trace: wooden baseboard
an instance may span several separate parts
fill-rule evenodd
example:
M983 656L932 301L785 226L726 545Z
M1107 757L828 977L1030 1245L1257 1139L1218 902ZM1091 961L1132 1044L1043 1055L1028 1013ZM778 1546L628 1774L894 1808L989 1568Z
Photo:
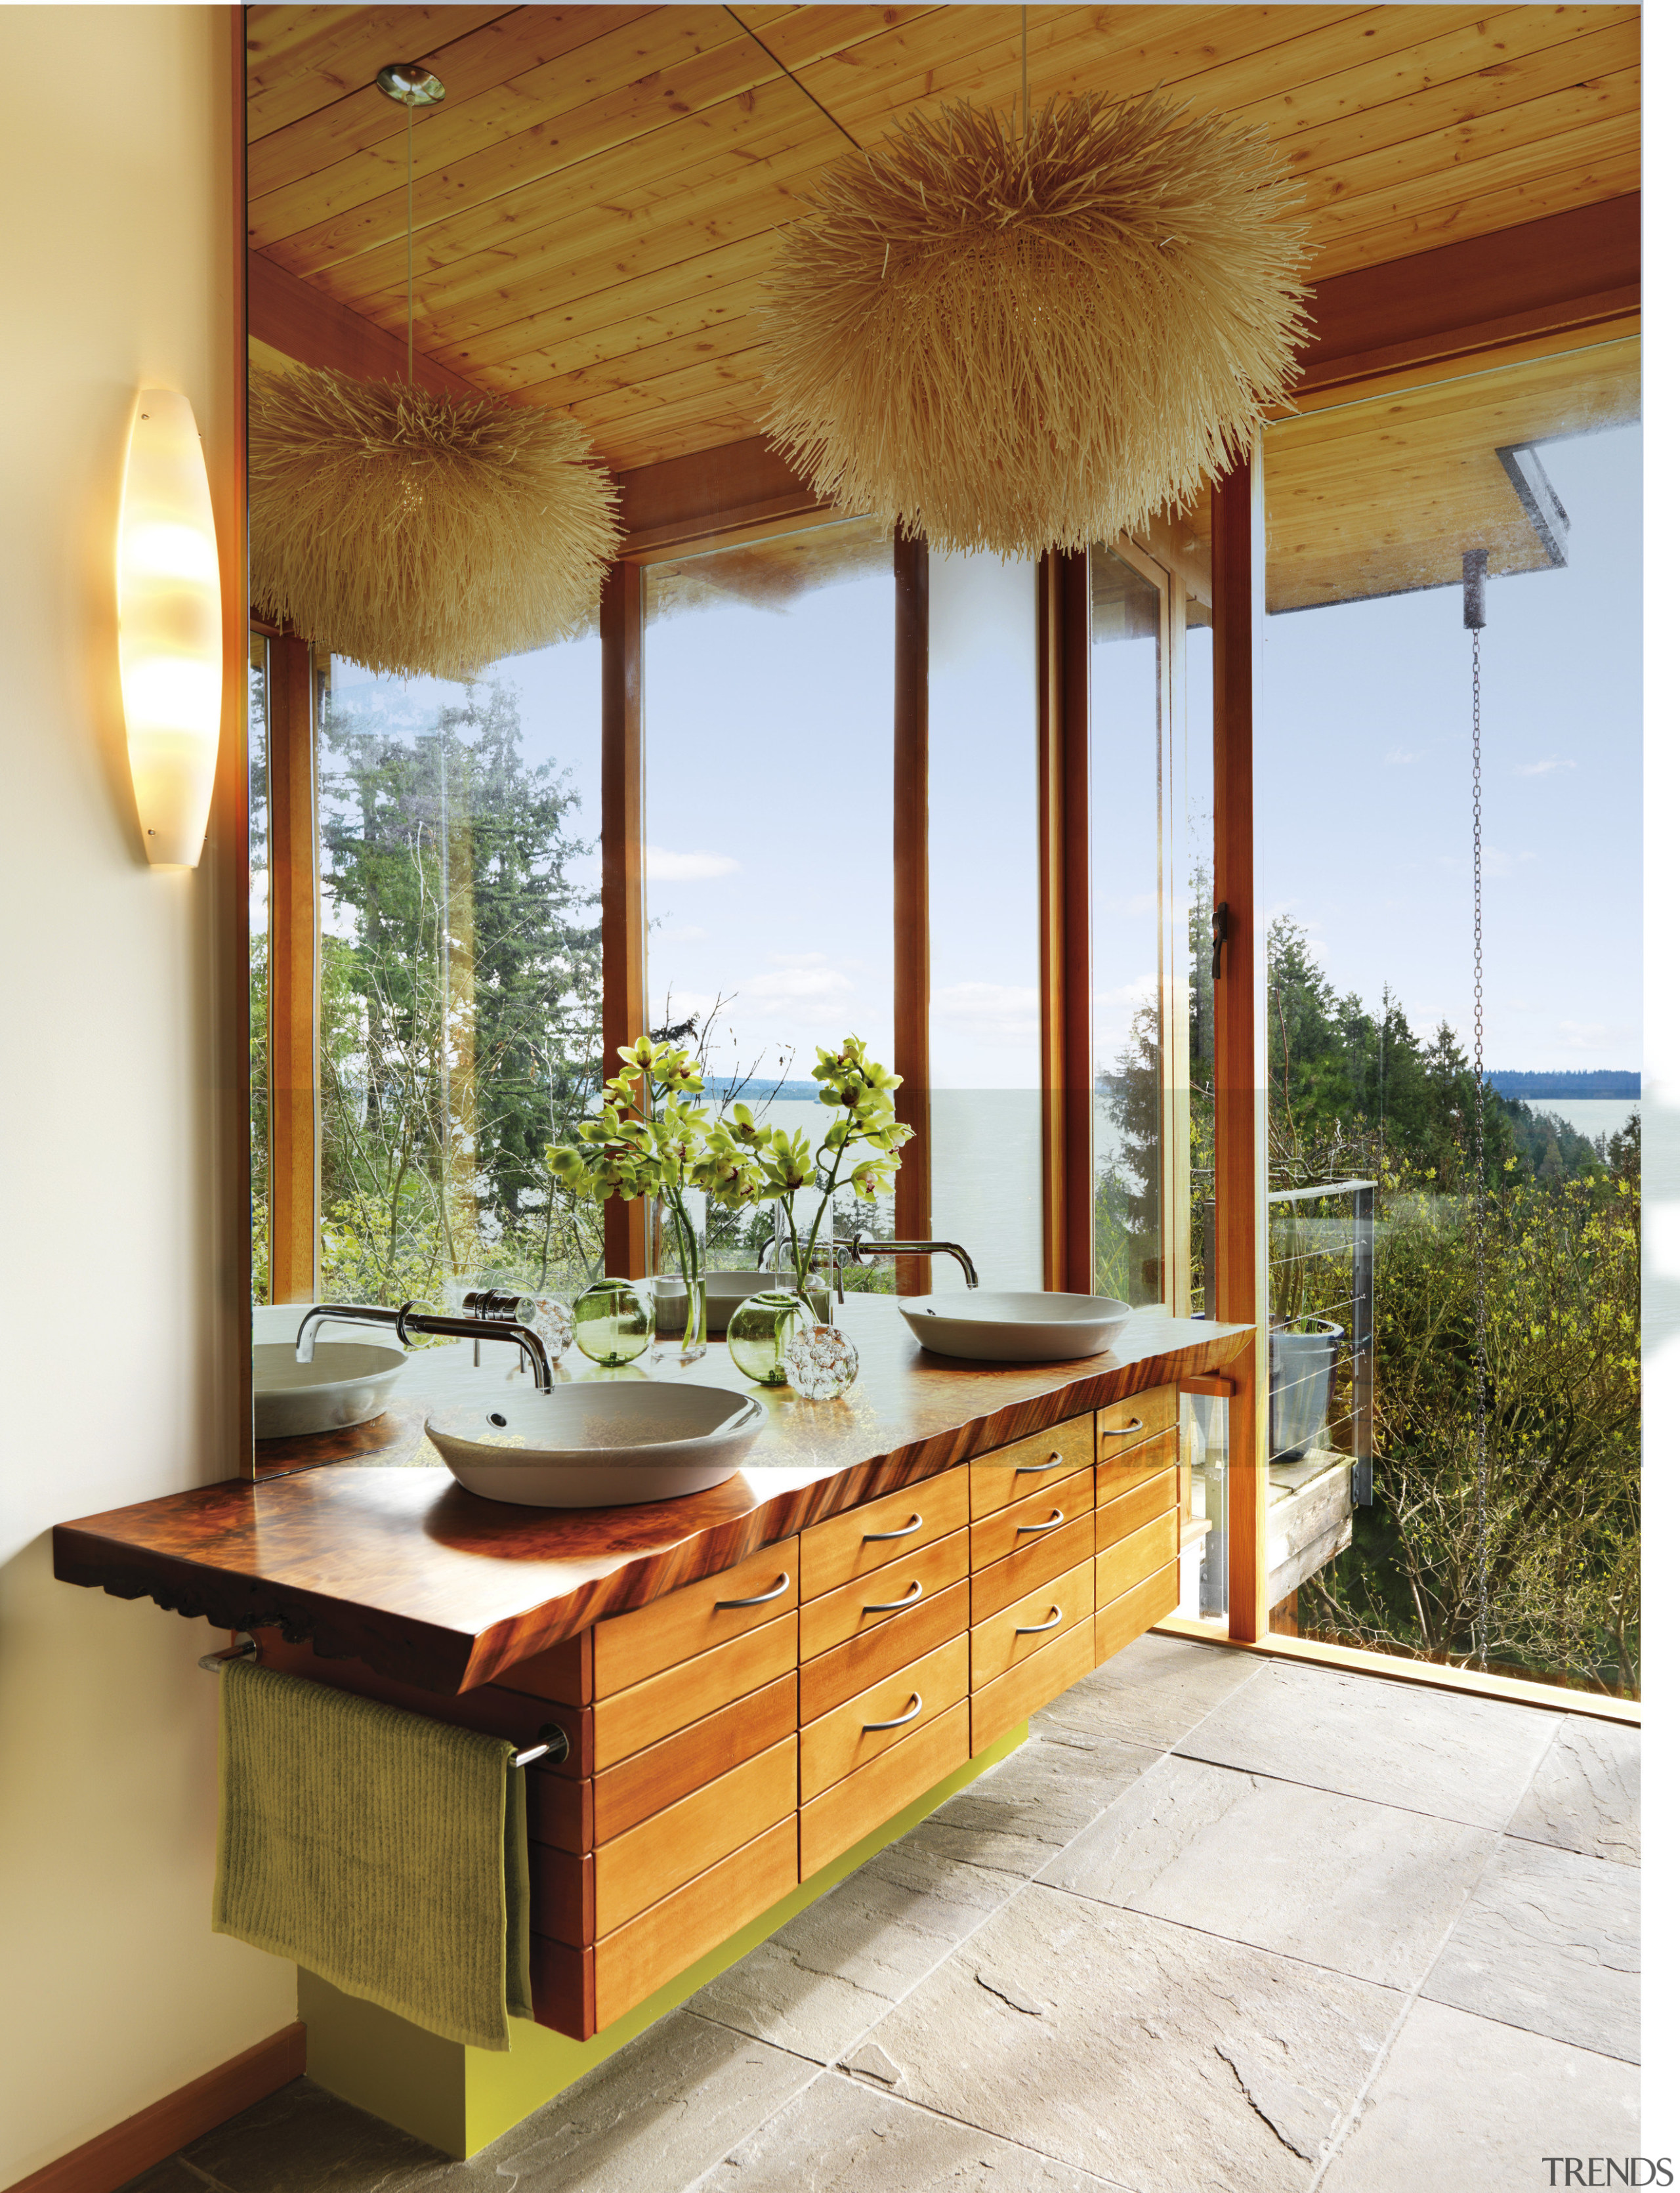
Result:
M7 2193L110 2193L304 2073L306 2062L306 2027L298 2020L16 2183Z

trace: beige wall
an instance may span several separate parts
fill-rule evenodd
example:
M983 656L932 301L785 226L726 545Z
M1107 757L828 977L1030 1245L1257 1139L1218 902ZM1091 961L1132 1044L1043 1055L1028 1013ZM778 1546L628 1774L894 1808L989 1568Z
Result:
M228 11L220 6L5 8L0 406L0 2185L5 2185L288 2023L296 2005L293 1969L209 1932L216 1685L193 1664L210 1638L205 1624L53 1582L48 1534L53 1522L231 1474L237 1405L228 1269L216 1246L228 1213L217 1180L214 892L216 848L197 873L147 870L129 795L114 668L111 540L132 392L147 381L182 389L196 407L223 521L230 512L234 350Z

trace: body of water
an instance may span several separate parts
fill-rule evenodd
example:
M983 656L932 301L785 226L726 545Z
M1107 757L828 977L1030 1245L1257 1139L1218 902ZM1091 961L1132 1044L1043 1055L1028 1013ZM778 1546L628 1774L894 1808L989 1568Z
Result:
M1568 1125L1592 1141L1622 1130L1630 1114L1638 1115L1642 1101L1637 1097L1569 1098L1531 1097L1523 1099L1535 1114L1547 1114L1562 1119Z

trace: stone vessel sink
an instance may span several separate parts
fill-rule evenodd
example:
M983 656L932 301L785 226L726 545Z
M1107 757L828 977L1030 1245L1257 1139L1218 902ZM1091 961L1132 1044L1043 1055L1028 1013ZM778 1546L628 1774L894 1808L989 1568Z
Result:
M1102 1353L1111 1347L1131 1314L1130 1306L1110 1297L1042 1291L954 1291L900 1301L897 1308L924 1349L946 1356L991 1362L1030 1363L1071 1360Z
M574 1508L628 1505L670 1498L721 1484L735 1474L768 1417L763 1403L734 1390L684 1383L580 1381L546 1394L529 1389L505 1394L486 1403L441 1406L426 1417L426 1434L459 1483L480 1497L522 1505Z
M259 1440L301 1436L360 1424L382 1415L408 1360L402 1349L363 1343L319 1343L311 1363L298 1364L293 1343L257 1344L253 1349L254 1435Z

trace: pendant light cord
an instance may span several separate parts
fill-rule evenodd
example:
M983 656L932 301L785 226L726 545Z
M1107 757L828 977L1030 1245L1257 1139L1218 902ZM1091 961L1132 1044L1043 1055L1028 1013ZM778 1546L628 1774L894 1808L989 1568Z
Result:
M413 256L414 229L413 199L413 136L414 109L412 104L407 104L405 109L407 116L407 340L409 385L412 387L414 378L414 278Z
M1021 98L1022 137L1024 141L1026 135L1029 109L1027 38L1027 7L1024 0L1020 9L1021 21Z
M859 141L773 50L741 18L734 9L726 5L723 10L744 33L751 39L831 124L857 150L863 150Z

